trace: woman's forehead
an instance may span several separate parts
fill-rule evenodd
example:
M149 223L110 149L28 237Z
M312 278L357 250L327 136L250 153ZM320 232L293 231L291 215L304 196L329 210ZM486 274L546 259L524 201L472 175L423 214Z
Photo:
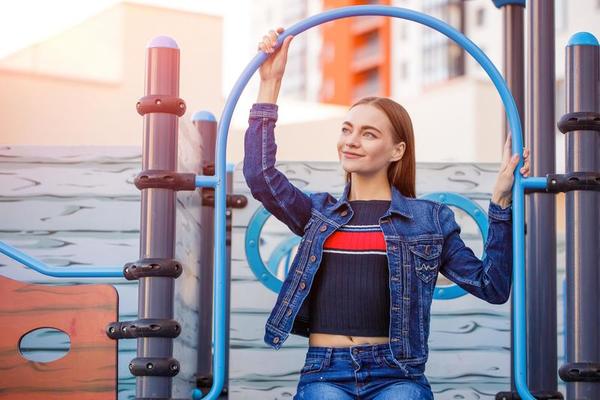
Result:
M382 110L374 106L366 104L360 104L347 111L345 121L350 123L354 126L359 126L368 125L383 130L391 129L391 125L387 116Z

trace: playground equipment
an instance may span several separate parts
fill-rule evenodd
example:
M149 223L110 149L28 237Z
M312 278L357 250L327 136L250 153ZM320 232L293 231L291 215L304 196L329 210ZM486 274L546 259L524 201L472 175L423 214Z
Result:
M207 381L211 388L205 396L198 388L192 394L193 399L215 399L222 395L226 381L227 293L226 217L228 205L241 204L243 199L227 195L226 142L233 111L244 87L268 55L258 53L242 73L228 98L220 119L216 141L214 175L205 168L202 175L176 172L178 118L185 113L185 102L178 97L179 73L179 52L175 41L160 36L149 43L145 95L137 104L138 111L144 118L144 148L141 172L134 182L142 194L141 208L140 259L126 265L124 270L112 268L71 271L69 276L120 276L139 281L138 321L115 321L107 326L107 335L114 339L136 338L138 342L137 356L129 365L131 373L137 377L136 397L140 399L171 398L171 380L180 370L179 362L172 357L173 341L181 332L181 326L173 318L174 279L181 275L183 267L174 257L175 195L178 190L210 189L214 206L214 282L212 378ZM518 173L522 160L516 168L513 190L513 289L514 380L516 390L522 399L535 399L528 385L525 259L525 193L541 192L600 191L600 178L598 162L588 155L576 159L566 175L549 174L525 179ZM440 32L458 44L481 65L498 91L505 109L509 128L512 133L512 152L522 155L523 143L519 111L508 87L498 70L475 44L455 29L439 20L415 11L392 7L371 5L348 7L327 11L293 25L280 36L278 45L289 35L297 35L311 28L337 19L367 15L392 17L415 22ZM570 40L567 51L568 75L571 80L575 71L582 77L575 86L569 81L569 112L558 125L563 132L576 133L568 151L584 155L585 149L578 149L579 135L590 151L597 146L597 133L600 129L596 85L585 85L598 80L598 44L591 34L577 34ZM579 360L596 351L594 331L598 321L592 318L590 324L574 315L592 315L594 307L581 298L569 297L571 301L567 314L578 336L568 334L570 360ZM572 362L561 368L561 379L574 383L570 387L574 394L595 393L600 376L597 362ZM63 275L6 245L1 244L0 250L5 254L43 273ZM598 287L591 283L596 276L590 270L586 281L568 275L567 284L572 293L591 293ZM597 238L597 207L591 219L581 214L574 220L585 237ZM598 199L578 192L572 196L578 213L592 210ZM597 260L597 252L584 243L577 242L570 245L572 249L587 249L581 259L590 265ZM433 194L441 201L452 201L452 194ZM204 114L198 120L211 121L210 115ZM555 392L542 398L556 398Z

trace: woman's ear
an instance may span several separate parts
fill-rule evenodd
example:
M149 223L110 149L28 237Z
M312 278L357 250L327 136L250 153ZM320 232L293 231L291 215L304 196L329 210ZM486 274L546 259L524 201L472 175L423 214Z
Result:
M405 142L401 142L399 143L394 145L394 149L392 155L391 162L394 162L399 160L402 159L404 153L406 148L406 144Z

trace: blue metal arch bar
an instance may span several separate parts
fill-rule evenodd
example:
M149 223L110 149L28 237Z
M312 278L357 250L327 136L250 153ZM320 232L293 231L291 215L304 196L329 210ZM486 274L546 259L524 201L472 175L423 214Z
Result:
M523 164L522 153L523 149L521 123L515 102L501 74L490 60L473 42L451 26L436 18L412 10L387 6L368 5L346 7L330 10L308 18L293 25L280 35L276 47L280 46L286 36L299 34L315 26L338 19L357 16L385 16L409 20L429 27L443 34L458 44L474 58L486 72L498 91L506 111L509 126L512 133L512 151L521 155L518 166L515 170L515 181L512 189L513 199L513 292L514 297L513 326L515 335L514 348L515 385L520 396L527 400L535 400L528 389L526 381L525 301L524 252L524 190L527 179L522 177L519 171ZM216 269L214 287L215 342L213 364L214 377L211 389L204 397L211 400L217 398L224 385L225 325L225 296L226 292L225 273L226 254L225 249L226 227L225 221L226 205L226 152L227 138L233 112L242 92L253 75L269 55L260 51L250 62L236 82L227 100L219 122L216 151L216 179L214 183L216 200L214 234L216 242L214 253L214 264ZM195 399L202 398L202 391L194 390L192 394Z

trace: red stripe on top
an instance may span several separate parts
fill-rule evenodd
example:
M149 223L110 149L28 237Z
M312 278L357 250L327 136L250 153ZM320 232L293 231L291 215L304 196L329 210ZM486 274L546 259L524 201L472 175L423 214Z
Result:
M336 231L324 242L324 249L346 250L363 251L386 251L386 246L383 232L352 232Z

